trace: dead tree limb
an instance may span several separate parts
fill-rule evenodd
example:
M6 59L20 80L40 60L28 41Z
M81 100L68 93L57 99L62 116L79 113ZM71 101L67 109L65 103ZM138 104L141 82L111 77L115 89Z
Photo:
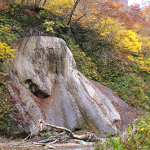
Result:
M73 27L75 23L76 23L87 14L84 14L76 20L70 27Z
M40 119L35 127L31 133L32 134L30 134L24 139L20 142L18 143L13 144L9 144L9 146L29 146L27 147L34 146L45 146L49 148L53 148L54 147L50 145L58 142L63 142L69 139L74 139L83 140L87 142L91 142L102 141L97 136L93 134L88 132L84 135L78 135L74 134L71 130L64 127L57 126L50 124L46 123L41 119ZM55 136L51 136L46 139L36 142L29 141L25 142L28 138L34 136L32 135L37 135L38 133L42 131L42 125L50 127L63 131L63 132L60 133ZM66 136L66 133L70 134Z
M62 131L67 131L65 132L69 133L71 138L76 139L82 140L90 142L100 141L100 140L97 136L93 134L88 132L84 135L76 135L69 129L63 127L57 126L50 124L46 123L42 120L39 120L39 123L41 123L45 125L46 126L52 127L53 128L58 129Z
M45 5L47 0L44 0L43 5L44 7Z

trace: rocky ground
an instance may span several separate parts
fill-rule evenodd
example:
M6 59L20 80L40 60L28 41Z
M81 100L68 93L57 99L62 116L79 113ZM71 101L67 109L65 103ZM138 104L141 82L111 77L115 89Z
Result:
M45 141L50 137L54 137L54 135L58 136L63 133L60 133L56 131L50 131L46 133L40 133L40 135L38 136L34 136L31 138L29 138L26 140L22 138L18 138L14 139L12 136L8 138L4 137L5 136L0 135L0 149L11 150L15 150L13 149L20 150L27 150L32 149L36 150L47 149L53 149L57 150L64 149L64 150L71 149L76 149L93 150L95 142L86 142L82 140L73 139L69 139L62 141L59 142L59 141L55 143L55 141L46 143L42 143L38 141ZM87 129L83 129L78 131L75 131L74 134L79 135L83 135L90 131L97 136L99 136L99 134L95 128L93 127L88 127ZM102 142L104 142L107 140L104 138L100 138L101 143ZM69 137L67 134L64 136Z
M44 145L39 145L35 143L37 143L35 139L23 141L24 140L20 138L14 139L11 140L3 136L1 136L0 139L0 149L10 150L14 149L19 150L23 150L36 149L40 150L41 149L64 149L73 148L71 149L75 148L79 148L79 147L84 149L88 147L90 148L88 149L93 149L95 148L91 148L94 147L94 142L87 142L80 140L78 140L74 139L70 140L65 141L67 142L59 143ZM104 139L101 140L104 141Z

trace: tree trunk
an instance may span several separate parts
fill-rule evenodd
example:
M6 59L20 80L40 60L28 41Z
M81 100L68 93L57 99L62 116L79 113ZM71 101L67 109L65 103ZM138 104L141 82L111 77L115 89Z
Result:
M70 15L69 22L68 20L67 26L70 26L71 20L74 12L77 6L80 1L81 0L76 0L76 1Z
M44 0L43 6L45 6L45 5L47 1L48 0Z

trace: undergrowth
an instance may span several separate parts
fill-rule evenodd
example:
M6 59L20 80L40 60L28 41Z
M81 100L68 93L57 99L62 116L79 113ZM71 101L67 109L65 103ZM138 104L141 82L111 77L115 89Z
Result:
M102 143L98 142L97 141L95 150L101 150L113 148L113 150L145 150L149 150L150 148L150 114L144 116L140 119L136 119L134 123L135 124L133 128L130 124L126 131L126 134L124 136L120 135L116 135L115 137L111 137L107 138L106 142Z
M11 120L9 116L10 108L10 107L7 96L7 89L5 85L6 85L6 82L4 81L2 82L1 82L0 83L0 132L4 133L8 131L10 128L10 124ZM0 77L1 81L3 81L1 80L4 79L5 75L4 73L0 73Z

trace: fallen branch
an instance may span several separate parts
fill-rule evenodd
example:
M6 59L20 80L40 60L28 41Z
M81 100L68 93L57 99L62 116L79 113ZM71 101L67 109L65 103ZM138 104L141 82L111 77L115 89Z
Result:
M70 28L74 26L74 24L78 22L81 18L82 18L87 14L84 14L76 20L70 27Z
M100 140L97 136L93 134L88 132L84 135L76 135L69 129L63 127L57 126L50 124L46 123L42 120L39 120L39 123L41 123L45 125L46 126L52 127L53 128L58 129L62 131L65 131L70 134L70 138L82 140L90 142L93 142L100 141Z
M16 144L8 145L11 146L24 146L28 147L33 146L45 146L49 148L54 148L50 145L58 142L63 142L69 139L74 139L83 140L87 142L91 142L102 141L97 136L93 134L88 132L84 135L78 135L74 134L71 130L64 127L57 126L50 124L46 123L41 119L40 119L37 124L36 126L31 133L32 134L30 134L24 139L20 142ZM34 142L30 141L24 142L29 138L30 138L34 135L40 134L38 133L42 131L41 128L42 130L42 125L43 125L57 129L62 131L64 131L60 133L55 136L49 136L48 138L41 140L37 142ZM68 134L66 137L66 133L68 133Z

